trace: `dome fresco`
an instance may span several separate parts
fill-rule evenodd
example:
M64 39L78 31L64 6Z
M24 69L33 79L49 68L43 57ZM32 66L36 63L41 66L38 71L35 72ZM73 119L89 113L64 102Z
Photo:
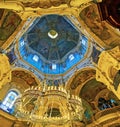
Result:
M25 33L22 36L19 40L19 51L21 56L23 56L23 59L30 64L40 71L47 74L61 74L67 71L68 70L83 58L86 52L87 48L87 39L75 26L70 20L67 16L64 16L52 14L51 15L47 15L40 17L36 18L35 20Z

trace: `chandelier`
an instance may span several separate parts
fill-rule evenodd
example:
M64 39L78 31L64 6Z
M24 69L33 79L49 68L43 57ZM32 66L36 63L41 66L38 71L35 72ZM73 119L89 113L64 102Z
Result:
M58 86L48 86L47 84L43 83L44 85L34 87L34 86L31 87L25 90L21 97L16 100L15 105L16 113L16 117L21 119L24 121L26 121L34 123L44 123L57 125L58 124L64 124L68 122L78 120L76 121L81 121L83 118L84 109L83 108L81 98L80 98L77 96L69 94L71 93L65 90L62 85Z

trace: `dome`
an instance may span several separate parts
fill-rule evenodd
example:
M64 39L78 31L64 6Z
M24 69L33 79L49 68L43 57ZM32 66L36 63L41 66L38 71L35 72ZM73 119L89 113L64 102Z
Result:
M35 67L40 71L44 73L51 74L61 74L65 72L70 69L71 66L73 66L83 58L86 52L87 48L87 39L76 27L67 16L65 16L52 14L50 15L45 15L41 17L37 17L20 39L19 42L19 51L21 56L23 56L23 59Z

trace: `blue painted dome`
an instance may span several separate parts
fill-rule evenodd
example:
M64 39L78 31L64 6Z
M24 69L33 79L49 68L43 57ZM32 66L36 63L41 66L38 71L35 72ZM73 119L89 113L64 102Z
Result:
M86 53L87 47L87 39L75 26L66 16L56 15L51 14L53 15L46 15L41 17L37 17L36 19L29 28L23 35L20 39L19 42L19 51L21 56L23 56L23 59L30 64L40 71L47 74L61 74L65 72L70 69L71 66L73 66L83 58L85 53Z

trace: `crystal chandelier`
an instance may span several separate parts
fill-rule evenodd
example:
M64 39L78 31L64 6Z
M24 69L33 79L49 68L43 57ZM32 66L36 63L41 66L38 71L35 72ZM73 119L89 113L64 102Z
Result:
M78 120L76 121L81 121L83 116L84 110L83 108L81 99L77 96L72 95L63 88L61 84L60 87L56 86L47 86L46 83L43 87L43 85L34 87L33 86L25 90L21 97L17 99L15 104L16 110L16 116L24 121L26 121L34 123L44 123L57 125L58 124L64 124L68 122Z

